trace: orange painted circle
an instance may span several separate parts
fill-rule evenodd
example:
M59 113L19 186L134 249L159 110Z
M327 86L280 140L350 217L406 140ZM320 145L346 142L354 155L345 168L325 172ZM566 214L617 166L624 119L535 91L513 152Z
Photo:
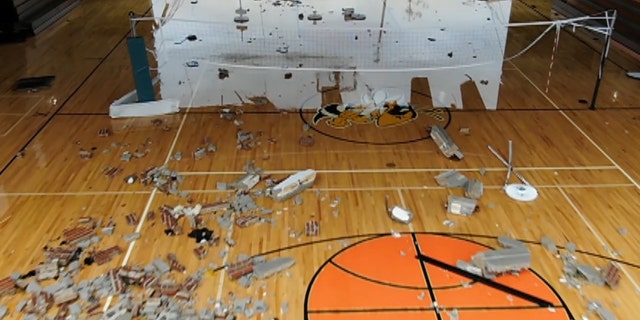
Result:
M574 319L558 295L544 280L531 270L526 270L517 275L505 275L498 277L495 281L552 303L556 307L549 309L480 283L471 283L469 279L433 265L419 261L416 257L418 253L454 266L459 259L467 261L477 252L490 249L475 242L443 235L410 233L399 237L383 236L362 241L344 249L332 257L317 272L308 287L305 304L305 320L375 320L450 319L443 311L440 318L432 305L432 295L440 308L446 310L457 309L460 319L471 320L504 320L508 319L529 320L561 320Z

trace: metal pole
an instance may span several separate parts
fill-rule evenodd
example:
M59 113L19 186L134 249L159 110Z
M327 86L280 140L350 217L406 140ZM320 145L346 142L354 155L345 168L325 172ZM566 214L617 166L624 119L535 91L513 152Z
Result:
M131 27L131 37L135 37L137 36L136 31L136 22L134 19L136 16L134 12L130 10L129 15Z
M605 44L601 56L598 74L592 97L591 102L589 109L594 110L596 109L596 102L606 62L611 41L611 37L617 13L617 11L613 9L613 16L612 14L611 24L610 24L605 37Z

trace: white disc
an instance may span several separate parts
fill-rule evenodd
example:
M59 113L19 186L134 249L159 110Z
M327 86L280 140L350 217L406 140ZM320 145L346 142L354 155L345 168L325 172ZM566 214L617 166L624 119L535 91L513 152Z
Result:
M511 184L506 186L505 191L508 196L513 199L519 201L531 201L535 200L538 196L537 190L533 187L528 185L520 184Z

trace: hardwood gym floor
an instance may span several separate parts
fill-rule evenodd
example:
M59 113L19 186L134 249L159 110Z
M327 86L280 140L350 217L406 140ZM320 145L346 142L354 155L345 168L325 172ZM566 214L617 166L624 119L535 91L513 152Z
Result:
M14 272L28 272L43 260L42 247L59 242L62 230L76 225L79 217L113 218L117 225L114 236L106 236L98 245L100 249L117 244L128 250L106 266L86 266L78 277L91 278L119 265L146 264L173 251L191 273L212 263L223 265L243 254L294 257L297 263L288 272L256 283L248 290L229 280L223 271L207 275L197 294L199 307L205 307L208 297L221 298L233 291L238 297L264 297L271 309L262 319L342 319L339 313L317 312L336 308L328 298L305 301L309 285L326 261L349 244L396 231L403 233L402 239L428 233L449 234L496 248L498 235L508 235L527 242L533 253L533 269L557 292L569 311L555 309L567 319L588 315L587 301L599 300L620 319L634 319L640 295L640 226L634 224L640 204L640 151L635 146L640 145L640 82L624 76L627 70L640 70L640 64L614 47L594 112L587 109L594 84L602 41L562 33L548 92L546 88L553 38L547 37L524 56L505 63L498 111L490 112L479 108L472 88L466 92L465 110L452 110L449 131L465 154L463 162L445 160L431 140L424 139L426 125L437 121L422 112L417 120L393 129L380 129L372 125L357 125L339 130L320 124L307 133L302 131L303 122L297 111L277 112L268 106L242 108L243 130L263 133L260 145L248 151L236 149L235 124L220 118L215 108L184 111L175 115L162 116L163 125L157 126L149 119L112 120L108 116L108 104L134 88L125 41L129 28L127 12L147 13L150 3L114 0L107 3L88 0L50 30L22 44L0 46L0 144L0 233L5 237L0 245L0 279ZM319 171L315 186L304 194L302 205L257 198L258 205L273 209L274 223L222 230L212 218L208 227L237 241L224 258L215 249L201 262L191 253L196 244L186 236L166 237L159 218L130 227L123 216L133 212L143 216L162 205L186 204L186 199L166 195L138 184L125 184L122 178L150 167L166 164L186 177L181 186L197 204L211 202L230 194L216 190L216 182L236 179L248 160L279 177L308 167ZM598 267L617 260L624 276L618 289L585 285L580 291L561 283L562 262L538 244L545 234L562 246L569 242L577 243L577 260ZM448 194L461 192L438 187L432 177L452 167L484 182L486 189L477 214L467 218L448 215L443 207ZM507 170L486 148L491 144L505 154L508 139L514 141L516 167L541 193L533 203L519 203L511 200L500 190ZM541 20L552 16L549 1L526 0L513 2L512 21ZM55 74L56 78L53 88L31 93L11 91L12 84L21 77ZM385 196L390 196L390 203L405 206L417 215L409 226L391 223L384 211ZM351 292L348 309L371 309L377 307L360 305L356 297L371 294L365 287L344 287L338 281L321 293ZM509 33L508 53L516 53L537 36L540 30L520 28ZM196 161L188 155L208 136L219 147L216 153ZM319 237L290 237L290 230L303 231L305 222L313 218L321 222ZM395 264L373 254L353 268L374 265L392 271ZM146 157L126 162L119 160L123 150L150 149ZM429 105L418 80L413 101L418 105ZM101 172L106 167L123 167L123 174L111 180ZM460 298L454 306L464 311L484 307ZM310 148L298 145L299 137L312 133L316 144ZM13 306L26 295L0 297L0 305ZM121 236L140 230L143 237L130 245ZM91 160L79 159L79 149L96 149ZM384 312L369 311L365 319L384 319ZM105 127L114 131L110 137L99 137L97 132ZM169 158L179 150L187 156L179 162ZM459 127L470 127L470 135L459 134ZM385 319L412 317L393 313ZM510 318L525 319L525 311ZM303 113L302 118L308 120L314 114ZM359 319L355 311L346 318ZM388 144L411 140L417 142Z

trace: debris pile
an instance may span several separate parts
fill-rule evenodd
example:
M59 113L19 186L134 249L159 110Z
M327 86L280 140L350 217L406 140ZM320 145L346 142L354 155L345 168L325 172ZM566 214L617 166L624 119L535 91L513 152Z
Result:
M259 140L263 133L259 131L254 133L253 132L244 131L239 127L236 135L237 145L237 149L242 150L250 150L257 146L261 144L260 140Z
M483 194L483 183L478 180L468 178L457 170L449 170L436 176L435 179L439 186L450 188L464 188L464 197L452 195L449 195L448 200L445 206L450 213L467 216L471 215L479 210L478 201L477 201Z
M275 258L267 261L264 256L256 256L251 258L245 257L240 257L237 262L226 265L226 271L230 279L236 281L242 286L247 288L251 286L254 280L262 280L275 275L291 267L295 264L295 260L293 258L285 257Z
M185 191L179 191L179 185L185 178L177 173L177 172L169 170L165 165L160 167L151 167L142 172L139 176L140 183L146 186L152 185L162 192L171 195L175 195L181 197L187 197L189 194Z
M195 160L200 160L204 158L207 154L209 154L217 152L217 146L213 143L211 141L209 137L207 137L203 139L203 145L202 145L195 149L192 155ZM175 160L180 160L182 157L182 153L177 153L173 156Z
M427 128L427 130L431 137L445 157L452 159L462 160L464 157L463 153L461 152L459 148L443 127L436 125L434 125Z
M508 273L513 274L517 274L522 271L529 268L531 264L531 254L527 247L518 247L514 248L492 250L479 252L472 257L470 263L460 260L457 263L458 268L474 274L488 278L493 278L499 275Z

